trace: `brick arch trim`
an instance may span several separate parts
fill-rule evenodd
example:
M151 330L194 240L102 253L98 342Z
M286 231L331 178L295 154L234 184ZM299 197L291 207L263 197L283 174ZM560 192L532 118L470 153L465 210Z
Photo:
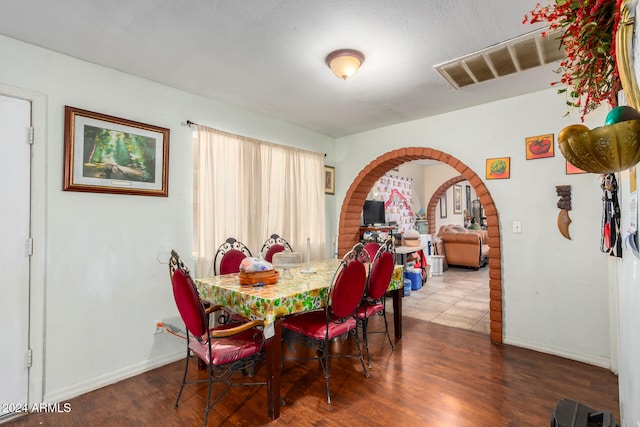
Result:
M365 200L371 188L379 178L383 176L387 171L401 164L415 160L424 159L436 160L446 164L458 171L460 176L451 179L467 180L474 189L480 201L484 208L487 219L487 230L489 238L489 266L490 308L490 340L495 343L502 343L502 332L503 328L502 319L502 283L499 217L492 198L487 188L479 176L465 164L456 158L444 152L430 148L422 147L407 147L384 153L372 161L362 169L356 177L347 191L340 211L338 237L338 254L345 254L359 239L360 215ZM432 221L429 217L429 227L430 233L435 225L435 216Z
M445 182L436 189L432 196L427 205L427 212L428 230L429 234L435 234L436 232L435 228L436 220L436 207L443 194L453 185L466 180L462 175L458 176L450 179Z

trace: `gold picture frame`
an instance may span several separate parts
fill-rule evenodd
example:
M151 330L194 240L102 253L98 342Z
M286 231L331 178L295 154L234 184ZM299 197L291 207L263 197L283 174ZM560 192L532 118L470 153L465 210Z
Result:
M170 134L169 129L68 106L65 106L64 165L63 191L90 192L168 197L169 140Z

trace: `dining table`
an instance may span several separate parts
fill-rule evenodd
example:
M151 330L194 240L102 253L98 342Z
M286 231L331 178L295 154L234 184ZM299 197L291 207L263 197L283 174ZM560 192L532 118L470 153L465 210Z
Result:
M222 305L228 310L249 320L260 320L264 321L265 351L267 382L268 410L271 419L277 419L280 414L280 397L282 318L290 315L323 308L326 304L328 292L340 260L333 259L313 260L301 266L284 270L278 269L279 276L276 284L266 285L259 283L252 285L241 284L237 273L194 279L201 297L213 304ZM388 290L393 299L395 336L400 339L402 326L401 319L401 299L403 295L403 265L396 265Z

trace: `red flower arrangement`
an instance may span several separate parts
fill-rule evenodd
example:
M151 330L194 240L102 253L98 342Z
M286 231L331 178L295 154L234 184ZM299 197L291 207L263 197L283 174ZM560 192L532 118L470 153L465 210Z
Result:
M566 58L560 62L560 68L558 72L561 76L560 81L551 83L554 85L559 83L567 86L557 92L568 94L567 106L580 108L582 122L587 113L594 110L602 103L606 101L613 107L617 106L617 95L622 87L616 63L616 35L620 20L620 7L623 0L552 0L544 7L538 2L534 9L525 16L523 22L532 24L545 21L549 23L548 30L565 29L559 41L566 51Z

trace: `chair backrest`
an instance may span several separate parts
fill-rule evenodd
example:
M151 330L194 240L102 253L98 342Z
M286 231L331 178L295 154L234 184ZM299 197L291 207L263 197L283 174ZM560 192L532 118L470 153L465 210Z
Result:
M176 270L180 269L189 274L190 274L190 271L186 264L178 254L175 250L171 250L171 256L169 262L169 270L170 278L172 278Z
M375 242L369 242L364 245L364 250L366 250L369 256L370 260L373 260L381 245L379 243Z
M287 250L293 252L292 248L288 241L277 234L272 234L264 243L262 247L260 252L265 260L272 263L273 254Z
M187 329L196 339L200 340L207 332L207 324L205 312L195 285L189 274L180 269L176 269L172 278L172 285L175 302L181 317Z
M353 248L342 257L344 261L354 260L356 259L365 264L370 263L371 259L368 252L364 249L364 245L362 243L358 243L351 247Z
M330 309L338 318L344 318L350 316L355 312L361 301L363 296L366 283L366 270L364 265L358 258L340 262L339 270L330 290L330 296L331 300Z
M245 245L234 238L230 237L218 248L214 258L214 275L220 275L240 272L239 271L239 267L242 260L247 257L251 257L252 255L250 251Z
M392 277L395 265L394 257L392 253L384 250L380 255L375 257L368 278L367 294L373 300L379 300L384 295L388 288Z
M366 285L367 275L365 264L369 262L368 254L364 249L363 243L357 243L351 250L344 255L336 270L328 296L329 300L327 304L327 313L331 312L340 318L344 318L352 314L358 307L363 297Z

